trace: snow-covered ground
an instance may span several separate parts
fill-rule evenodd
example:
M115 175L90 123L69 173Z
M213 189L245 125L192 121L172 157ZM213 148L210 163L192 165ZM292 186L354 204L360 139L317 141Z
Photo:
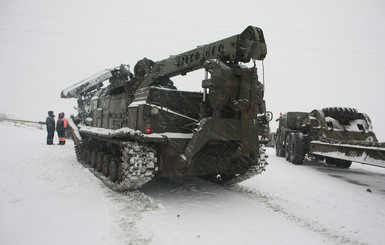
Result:
M37 128L0 122L0 244L40 244L94 244L277 244L385 244L385 169L362 165L353 163L351 169L340 169L324 166L320 163L309 162L301 166L293 165L275 156L274 149L268 148L269 160L267 171L260 175L231 187L220 186L197 178L170 179L158 179L151 182L139 191L127 193L116 193L106 187L84 167L76 161L73 147L73 143L70 139L65 146L46 146L45 141L46 131Z

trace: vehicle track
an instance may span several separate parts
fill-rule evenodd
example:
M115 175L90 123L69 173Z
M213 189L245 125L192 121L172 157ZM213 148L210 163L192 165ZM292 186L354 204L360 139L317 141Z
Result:
M270 210L284 217L291 222L296 224L313 232L321 235L332 242L338 244L352 244L359 245L367 244L362 242L356 241L351 238L344 235L337 231L332 229L326 225L319 222L310 218L302 216L298 213L293 212L279 203L281 202L291 206L295 206L296 204L290 203L286 200L278 200L278 197L272 197L267 194L260 191L243 186L239 185L234 185L227 188L233 191L245 194L250 198L263 205ZM299 208L295 209L298 210Z

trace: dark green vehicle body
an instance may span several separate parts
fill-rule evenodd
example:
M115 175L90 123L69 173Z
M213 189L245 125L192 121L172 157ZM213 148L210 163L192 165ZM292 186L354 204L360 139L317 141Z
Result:
M268 119L264 99L264 86L258 79L257 68L243 65L251 60L263 60L266 55L266 46L262 30L256 27L249 26L242 33L157 62L146 59L139 61L135 67L135 75L126 66L104 71L62 91L62 98L77 98L79 115L75 117L70 130L76 143L76 149L79 161L91 166L108 178L111 185L118 190L133 189L138 188L154 177L197 176L213 180L231 182L240 180L262 172L266 164L261 143L268 127ZM173 85L170 79L178 75L184 75L197 69L205 69L206 75L202 82L203 92L178 91ZM110 86L101 87L100 80L110 79Z

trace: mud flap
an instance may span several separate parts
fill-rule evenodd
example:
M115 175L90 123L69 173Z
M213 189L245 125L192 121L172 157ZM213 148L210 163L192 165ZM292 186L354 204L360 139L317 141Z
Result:
M186 149L185 154L188 167L192 164L193 158L208 142L212 140L219 141L240 141L240 129L241 125L239 120L229 119L213 119L211 118L201 123L198 129L194 134Z

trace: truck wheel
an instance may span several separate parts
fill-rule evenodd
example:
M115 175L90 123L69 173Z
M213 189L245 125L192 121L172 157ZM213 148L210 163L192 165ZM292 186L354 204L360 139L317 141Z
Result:
M276 156L280 156L280 150L278 145L276 145Z
M280 138L281 137L277 136L275 145L276 155L276 156L280 156L281 152L280 154L281 151L280 146Z
M275 154L278 158L280 154L280 152L281 150L279 146L279 140L280 142L279 137L278 135L277 137L277 141L275 141Z
M331 107L327 108L323 108L322 111L324 113L325 117L331 117L339 121L343 121L341 122L347 121L354 120L358 119L358 113L357 109L352 108L338 107Z
M285 157L285 151L286 153L285 149L284 140L281 140L280 145L280 157Z
M287 135L285 143L285 159L288 161L290 161L290 155L291 137L292 133L291 133Z
M291 145L290 158L290 162L292 162L294 164L302 164L304 159L305 153L305 149L304 138L302 133L294 133L293 135L292 133Z
M281 139L282 136L281 135L277 137L276 144L276 156L283 157L285 157L285 146L283 146L282 142L284 141L282 140Z

